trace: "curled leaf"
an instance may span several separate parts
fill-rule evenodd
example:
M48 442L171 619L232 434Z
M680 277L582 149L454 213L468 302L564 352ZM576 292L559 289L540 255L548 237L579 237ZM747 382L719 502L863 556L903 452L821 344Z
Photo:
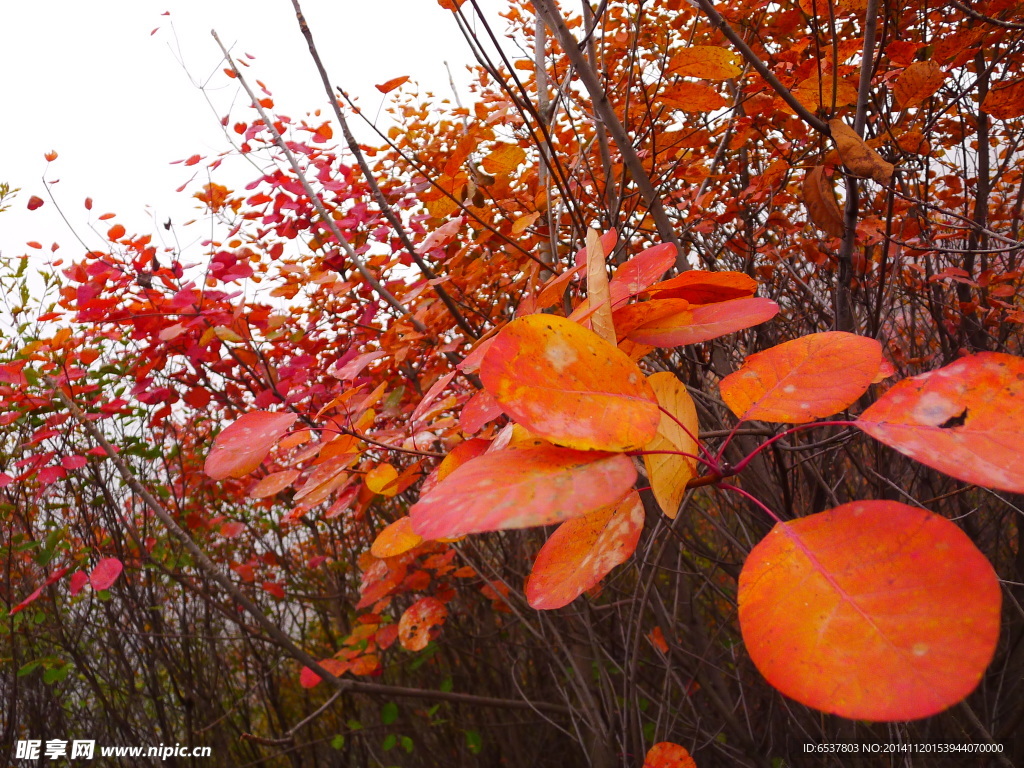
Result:
M895 167L892 163L885 161L875 150L868 146L862 138L840 118L833 118L829 123L832 137L836 144L844 165L855 174L873 179L882 185L887 185L891 180Z
M811 220L818 228L835 237L842 237L844 230L843 218L838 206L831 184L824 174L825 170L823 166L816 166L806 173L802 188L804 202Z

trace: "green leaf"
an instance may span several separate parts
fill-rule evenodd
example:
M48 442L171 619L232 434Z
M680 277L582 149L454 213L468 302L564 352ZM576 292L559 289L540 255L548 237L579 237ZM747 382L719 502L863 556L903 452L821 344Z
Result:
M345 743L345 735L339 734L334 736L330 743L331 747L336 750L342 749Z
M388 702L381 708L381 721L383 725L389 725L395 722L398 716L398 706L393 702Z
M444 680L440 686L440 691L447 693L453 691L453 679L449 676Z
M20 678L32 673L35 669L39 667L41 663L38 659L34 661L31 661L25 664L17 671L16 676Z
M482 738L479 732L475 730L470 730L465 732L465 738L467 747L471 753L475 755L480 753L483 747Z
M44 683L49 684L60 682L66 678L71 669L70 665L65 664L59 667L48 669L44 671L43 678Z
M414 751L415 746L413 741L410 737L406 736L400 736L399 740L402 747L409 755Z
M389 751L395 747L397 743L397 737L393 734L389 734L383 741L381 746L384 751Z

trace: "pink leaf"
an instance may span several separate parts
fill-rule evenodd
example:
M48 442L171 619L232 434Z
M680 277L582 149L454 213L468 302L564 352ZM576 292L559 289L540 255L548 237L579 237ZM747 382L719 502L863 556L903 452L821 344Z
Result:
M98 591L105 590L114 584L119 577L123 569L123 563L117 558L110 557L100 560L99 562L90 573L89 578L90 583L93 589Z
M222 431L217 437L205 463L205 473L215 481L230 477L242 477L258 468L277 440L286 433L298 416L292 413L274 413L262 411L255 411L244 415Z

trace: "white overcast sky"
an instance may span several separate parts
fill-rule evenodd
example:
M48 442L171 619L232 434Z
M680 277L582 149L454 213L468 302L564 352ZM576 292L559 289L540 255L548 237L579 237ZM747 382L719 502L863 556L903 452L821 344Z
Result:
M0 0L0 181L23 190L10 210L0 215L0 254L5 259L29 253L44 261L52 241L62 244L58 255L71 260L82 250L45 192L40 178L61 179L51 189L69 222L90 247L103 246L82 203L87 195L95 199L91 219L101 233L110 225L94 218L110 210L132 232L153 232L170 216L178 224L194 215L196 200L175 191L196 169L168 163L197 154L213 156L229 147L218 121L233 103L238 116L248 101L222 73L221 54L209 31L214 28L234 54L253 54L247 74L268 84L279 112L297 118L325 105L325 97L288 0L96 0ZM449 61L465 100L465 66L472 58L451 14L432 0L306 0L301 4L333 82L357 97L365 112L374 113L385 98L372 86L408 74L424 89L451 96L444 61ZM498 31L505 28L494 12L501 0L487 0L488 15ZM25 209L30 195L41 196L47 203L32 213ZM52 149L60 154L47 172L44 154ZM28 240L43 242L45 252L25 248ZM213 110L196 83L206 83ZM252 179L247 176L232 180L240 185Z

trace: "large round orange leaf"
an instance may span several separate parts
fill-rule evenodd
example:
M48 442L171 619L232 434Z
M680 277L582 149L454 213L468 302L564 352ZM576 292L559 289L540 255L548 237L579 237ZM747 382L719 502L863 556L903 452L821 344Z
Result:
M648 378L663 411L656 436L645 448L644 460L654 496L665 515L674 519L685 493L688 481L696 475L698 446L697 438L699 426L695 406L684 384L672 372L658 372Z
M791 522L778 524L750 553L739 579L739 617L744 641L757 668L774 687L803 704L848 718L877 721L909 720L933 715L960 701L975 688L994 653L999 632L1001 594L995 571L983 555L954 523L927 511L890 501L854 502Z
M643 768L697 768L695 762L689 752L683 746L670 742L661 742L652 746L645 758Z
M1003 353L979 353L959 360L935 371L901 381L892 387L857 420L857 426L881 442L933 468L964 481L1018 493L1024 492L1024 359Z
M398 638L403 648L412 651L419 651L424 649L436 633L438 628L445 622L448 614L446 606L436 597L424 597L413 604L404 612L399 622L398 631Z
M206 459L204 470L211 479L220 480L229 477L242 477L258 468L278 439L287 432L298 416L293 413L276 413L261 411L254 411L244 415L219 433Z
M563 607L600 582L613 568L627 560L635 550L644 524L644 509L639 495L634 490L619 502L562 523L546 542L539 552L525 590L529 604L536 609L554 609Z
M677 315L671 315L646 324L629 333L628 338L635 342L660 347L674 347L703 342L765 322L775 316L779 310L778 304L769 299L752 297L735 299L706 305L696 306Z
M640 448L654 436L660 418L655 398L640 369L628 356L592 332L564 318L540 313L517 319L503 328L489 349L480 367L480 379L504 411L534 434L559 445L584 450L623 451Z
M869 387L879 370L882 360L881 345L874 339L843 332L824 332L804 336L749 356L741 368L723 379L719 386L724 403L740 418L783 423L803 423L834 414L853 404Z
M426 539L448 538L469 533L552 524L583 515L619 500L632 486L636 478L636 469L626 455L581 451L551 446L539 446L503 450L478 456L460 466L423 496L410 510L414 532Z

